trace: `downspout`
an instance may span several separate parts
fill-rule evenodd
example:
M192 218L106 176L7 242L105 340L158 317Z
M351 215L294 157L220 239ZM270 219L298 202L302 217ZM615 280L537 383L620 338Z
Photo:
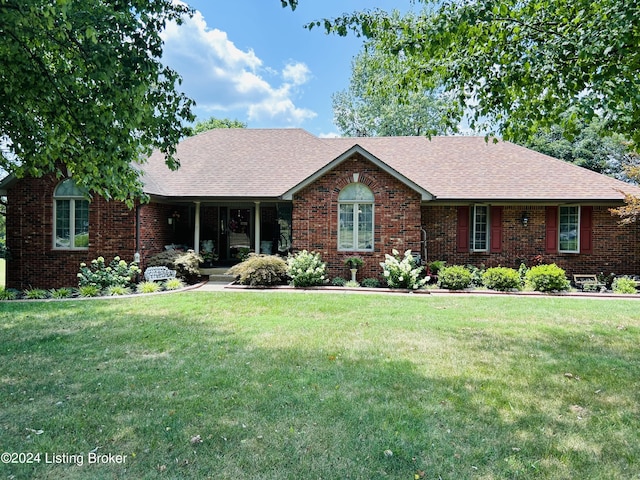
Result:
M133 261L139 264L141 260L140 247L140 214L141 206L138 202L136 205L135 223L136 221L135 228L135 248L134 257Z
M200 251L200 202L195 202L195 214L194 237L194 250L197 255Z
M255 231L254 238L254 250L256 254L260 254L260 244L261 240L260 231L261 220L260 203L259 201L255 201L255 209L254 222L255 226L254 231Z

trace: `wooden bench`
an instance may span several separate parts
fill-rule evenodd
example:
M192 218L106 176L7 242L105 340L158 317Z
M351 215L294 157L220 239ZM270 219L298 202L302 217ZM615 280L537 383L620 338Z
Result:
M149 267L145 270L144 275L146 281L159 281L171 279L176 277L176 271L172 270L165 266L155 266L153 267Z
M598 281L597 275L593 274L578 274L573 276L573 281L576 287L583 291L587 286L589 290L601 290L606 288L606 284Z

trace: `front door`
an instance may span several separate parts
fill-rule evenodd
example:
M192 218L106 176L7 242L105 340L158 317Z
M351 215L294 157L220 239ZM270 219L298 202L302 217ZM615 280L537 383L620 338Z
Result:
M251 209L245 208L228 208L227 230L228 254L228 259L241 259L248 253L251 248L251 221L252 213Z

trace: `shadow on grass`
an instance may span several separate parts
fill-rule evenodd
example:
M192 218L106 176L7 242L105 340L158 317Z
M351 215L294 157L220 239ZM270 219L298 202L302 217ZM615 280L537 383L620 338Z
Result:
M0 464L0 477L50 479L120 478L313 479L428 478L633 478L640 454L637 404L638 362L629 352L608 347L607 341L557 330L532 337L507 339L487 328L452 328L437 333L452 343L446 351L405 351L391 328L386 343L349 349L318 325L289 332L230 322L235 313L230 309L208 313L207 308L181 311L142 311L134 304L92 304L90 313L79 303L31 310L28 317L5 322L0 330L2 373L0 377L0 438L4 452L41 452L41 462L27 465ZM123 464L87 465L89 452L127 456ZM80 455L85 463L45 464L45 454ZM418 344L436 333L426 329L412 338ZM321 339L307 344L295 338L310 332ZM354 322L345 329L365 328Z

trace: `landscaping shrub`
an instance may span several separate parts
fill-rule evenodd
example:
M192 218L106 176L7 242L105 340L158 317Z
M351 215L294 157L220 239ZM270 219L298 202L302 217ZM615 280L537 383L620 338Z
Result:
M108 287L105 291L106 296L116 296L127 295L131 293L131 289L127 287L125 287L118 285Z
M358 288L360 287L360 283L356 281L352 280L350 280L345 283L345 287L350 288Z
M151 281L146 281L138 284L136 288L137 293L147 294L149 293L153 293L161 291L161 284Z
M5 289L4 287L0 287L0 300L14 300L18 298L19 292L13 289Z
M519 273L515 269L503 267L494 267L486 270L482 275L482 282L484 286L492 290L507 291L521 288L521 282Z
M306 287L322 285L326 283L326 264L321 261L321 257L319 253L304 250L294 255L290 255L287 260L287 272L292 281L293 287Z
M383 275L389 287L394 288L403 288L415 290L424 286L428 280L427 278L420 278L422 272L424 268L421 266L417 266L415 260L411 254L411 250L407 250L402 258L397 250L393 249L392 252L393 255L385 254L385 262L380 263L383 269Z
M555 264L546 264L532 267L526 274L526 285L536 291L546 292L555 291L563 291L569 289L570 283L566 276L565 271Z
M614 293L625 294L636 294L637 292L636 288L636 284L634 280L628 277L617 277L613 280L612 287Z
M362 282L362 286L368 288L379 288L380 286L380 281L376 278L365 278Z
M73 290L69 288L63 288L65 287L57 289L52 289L50 290L50 294L51 298L59 299L68 298L73 294Z
M48 298L49 294L48 290L34 288L36 289L28 289L24 291L24 297L27 299L44 299Z
M107 265L103 256L101 256L96 259L92 260L89 265L82 263L80 265L80 271L77 276L80 287L91 285L98 287L101 290L113 286L117 286L128 287L134 284L136 277L141 272L136 262L128 263L117 256Z
M147 261L147 266L165 266L172 270L176 270L176 275L181 278L187 278L194 275L199 275L199 265L204 261L201 255L197 254L192 250L185 251L172 250L168 250L152 256Z
M437 275L441 268L445 266L446 262L442 260L435 260L437 261L433 261L428 264L429 273L435 275Z
M336 277L332 279L331 284L334 286L344 286L346 283L348 281L341 277Z
M96 297L100 295L101 291L99 287L95 285L84 285L79 287L79 292L80 296L85 297Z
M183 288L185 285L183 281L181 279L177 278L173 278L166 280L164 283L164 288L167 290L177 290Z
M454 265L452 266L444 267L439 271L438 280L438 286L441 288L453 290L461 290L470 286L472 278L471 277L471 272L463 266L459 265Z
M286 283L287 279L287 263L281 257L274 255L259 255L251 253L245 260L229 269L227 274L235 276L239 283L243 285L256 286L272 286Z
M485 267L483 264L479 267L472 265L466 265L466 269L470 272L471 276L471 280L470 287L480 287L484 285L482 277L485 271Z

